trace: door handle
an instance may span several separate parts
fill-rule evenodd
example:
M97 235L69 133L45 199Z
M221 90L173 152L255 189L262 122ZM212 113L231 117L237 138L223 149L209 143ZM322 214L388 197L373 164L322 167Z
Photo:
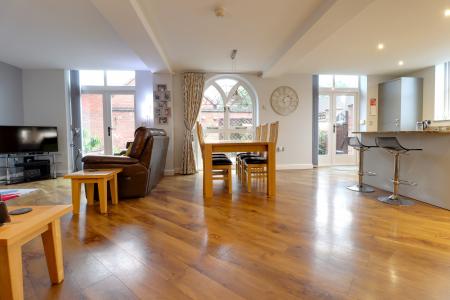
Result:
M336 133L336 124L333 124L333 133Z
M108 136L111 136L111 131L112 129L109 125L108 127Z

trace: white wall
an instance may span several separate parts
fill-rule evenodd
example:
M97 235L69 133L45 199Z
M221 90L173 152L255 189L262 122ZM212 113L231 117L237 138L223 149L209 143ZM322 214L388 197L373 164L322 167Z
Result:
M58 126L58 145L59 151L57 155L57 172L59 175L67 173L71 168L71 159L69 159L69 151L71 139L69 133L69 103L67 79L68 77L67 71L59 70L38 69L36 70L22 70L24 124L32 126Z
M434 113L435 91L435 67L433 66L411 73L404 75L406 76L423 78L423 119L434 120Z
M168 151L166 159L165 174L168 175L172 175L175 173L174 162L174 124L180 121L174 117L174 113L175 107L174 102L175 102L174 98L173 77L171 74L153 74L153 89L156 90L158 84L166 84L167 88L171 93L171 99L168 104L172 111L172 115L169 119L167 125L160 125L157 120L154 120L154 127L164 129L169 137L169 142Z
M0 125L23 125L23 114L22 91L22 72L19 68L0 62Z
M280 122L278 145L285 147L286 151L277 153L277 169L295 169L312 168L312 75L288 75L275 78L262 78L256 75L240 75L253 86L257 94L259 102L259 122L264 123L278 121ZM175 76L173 81L174 93L174 112L173 116L174 122L174 163L176 171L181 170L184 133L183 112L184 112L183 91L183 74ZM296 111L287 116L281 116L276 114L272 109L270 103L270 97L273 91L280 86L290 86L296 91L299 97L299 105ZM207 79L215 75L216 74L207 74Z
M142 126L153 127L154 123L153 118L153 74L149 71L136 71L136 75L135 79L136 85L136 118L135 122L136 124L136 128Z

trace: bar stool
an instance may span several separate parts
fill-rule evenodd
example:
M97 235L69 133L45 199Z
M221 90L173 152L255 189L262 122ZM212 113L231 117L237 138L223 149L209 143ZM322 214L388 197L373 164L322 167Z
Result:
M366 175L373 176L377 174L370 172L364 172L364 165L363 167L364 159L364 152L372 148L376 148L379 146L373 146L365 145L356 137L348 137L347 140L348 145L352 147L359 152L359 159L358 180L358 184L352 186L346 187L350 190L358 192L367 193L374 192L373 188L363 183L363 176Z
M393 183L393 193L389 196L381 196L377 198L378 200L389 204L396 205L400 205L407 206L412 205L416 202L406 199L399 196L398 192L400 184L417 185L415 183L399 179L400 165L400 155L406 154L411 151L422 151L422 149L416 148L406 148L402 146L399 142L396 137L376 137L375 141L376 145L384 149L393 155L394 155L394 177L392 181Z

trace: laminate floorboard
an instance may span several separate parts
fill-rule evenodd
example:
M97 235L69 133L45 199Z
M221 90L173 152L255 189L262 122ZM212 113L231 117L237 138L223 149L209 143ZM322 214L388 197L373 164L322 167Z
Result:
M271 199L266 198L263 182L255 183L252 193L248 193L235 180L232 195L228 195L221 182L214 183L214 198L204 200L202 194L202 175L165 177L149 196L143 198L120 200L118 206L108 205L108 215L99 215L99 206L87 207L83 198L79 216L69 214L61 219L65 270L65 280L61 285L52 286L48 277L41 239L34 239L23 248L25 299L450 299L450 212L420 202L410 207L393 207L375 200L383 191L367 194L355 193L344 188L356 180L355 172L347 168L321 168L312 170L277 171L277 196ZM20 188L39 188L38 192L7 202L11 204L31 205L71 203L70 181L59 179L9 186Z

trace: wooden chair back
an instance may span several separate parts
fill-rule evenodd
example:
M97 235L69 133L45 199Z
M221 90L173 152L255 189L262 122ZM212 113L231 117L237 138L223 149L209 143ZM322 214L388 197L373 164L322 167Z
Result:
M261 125L258 125L256 128L255 139L253 140L257 141L260 141L261 131Z
M200 145L201 151L203 152L204 139L203 134L203 129L201 124L197 120L196 125L196 127L198 138Z
M265 124L261 125L261 132L259 141L267 141L268 139L268 134L269 124Z
M275 144L277 143L278 135L279 122L278 121L270 124L270 132L269 141L275 143Z

